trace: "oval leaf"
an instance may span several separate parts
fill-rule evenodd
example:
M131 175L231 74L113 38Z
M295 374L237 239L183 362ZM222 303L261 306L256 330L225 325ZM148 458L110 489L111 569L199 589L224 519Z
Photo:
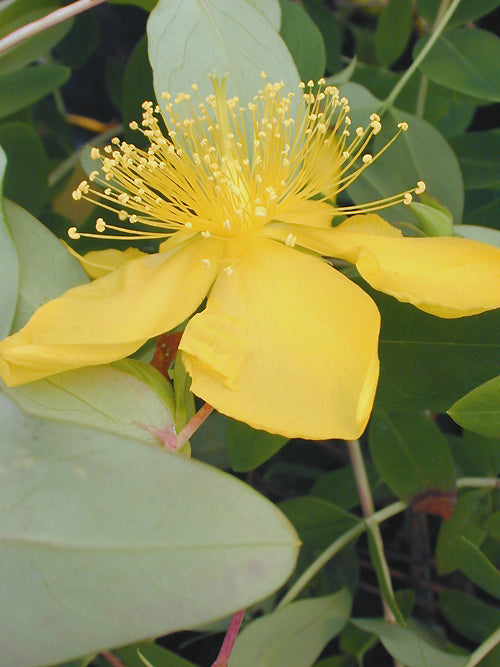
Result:
M226 449L231 468L236 472L246 472L256 468L270 458L288 442L288 439L282 436L254 429L243 423L228 418L227 422L226 441Z
M174 96L179 92L188 92L192 83L197 83L202 97L214 92L208 75L227 76L227 91L229 95L237 95L243 104L249 101L262 86L261 70L265 70L269 81L284 81L294 91L300 79L289 51L278 33L257 9L244 0L159 0L148 21L149 55L154 75L154 85L158 101L164 91L168 91Z
M30 105L62 85L69 78L70 68L58 65L41 65L34 67L29 67L0 77L0 98L3 102L0 106L0 119Z
M326 644L341 631L349 618L352 601L348 589L343 589L337 593L321 598L301 600L288 605L271 614L253 621L237 638L229 662L229 667L291 667L309 667L319 655Z
M375 49L380 63L387 67L396 61L402 54L406 48L412 31L413 7L412 0L390 0L383 9L378 19L375 34Z
M275 506L239 480L200 463L98 431L25 417L5 396L0 396L2 503L0 509L0 542L2 605L0 612L2 667L28 667L59 662L83 654L207 623L252 604L280 587L294 568L299 540L293 528Z
M14 243L9 229L6 222L4 210L5 204L2 200L3 181L7 162L5 154L0 145L0 338L4 338L10 331L16 308L18 296L19 274L19 262Z
M19 298L11 331L17 331L25 324L37 308L47 301L57 297L70 288L89 281L87 276L77 260L68 252L59 239L55 236L41 223L28 212L13 202L4 201L5 214L18 252L20 271Z
M498 376L481 385L467 394L453 405L447 412L458 424L467 429L488 437L495 438L500 438L500 376Z
M312 80L316 81L323 76L326 66L326 57L325 46L321 32L304 8L298 4L289 0L281 0L282 16L280 33L292 55L300 75L303 81Z
M482 30L465 28L461 29L446 31L438 40L420 66L421 71L433 81L447 87L477 98L493 102L500 101L500 87L498 83L498 63L500 59L500 39L490 32ZM421 51L428 38L418 41L414 51L414 58Z

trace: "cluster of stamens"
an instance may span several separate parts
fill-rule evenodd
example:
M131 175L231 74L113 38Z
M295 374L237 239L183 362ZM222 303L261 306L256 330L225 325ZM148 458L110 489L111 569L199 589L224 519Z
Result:
M70 237L90 236L130 239L164 238L174 231L185 229L200 233L205 239L213 235L227 239L254 231L312 197L333 200L343 191L409 127L405 122L399 123L398 131L388 143L374 155L367 152L369 141L382 130L379 115L372 114L367 128L358 127L351 136L348 100L321 78L315 93L313 81L300 84L301 97L295 101L293 93L283 94L284 83L266 83L250 103L243 107L237 97L226 98L224 84L214 80L214 94L202 100L194 83L191 94L180 93L173 100L168 93L164 93L165 109L163 114L168 130L163 134L158 117L161 109L150 102L143 103L142 128L135 122L130 123L131 129L140 131L149 141L149 149L143 150L116 137L102 151L93 147L90 157L100 162L100 168L91 172L88 181L83 181L72 194L75 200L86 199L116 213L123 226L108 224L100 217L96 222L96 234L79 233L73 226L68 232ZM411 204L413 193L420 194L426 188L420 180L414 189L375 202L334 208L337 214L367 213L399 203ZM294 238L287 238L287 245L294 246Z

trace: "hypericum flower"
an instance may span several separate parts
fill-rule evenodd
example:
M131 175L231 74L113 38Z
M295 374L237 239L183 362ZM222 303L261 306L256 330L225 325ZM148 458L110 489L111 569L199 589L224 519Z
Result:
M283 83L266 83L251 103L243 106L237 98L226 98L223 85L214 80L214 93L204 101L195 92L166 99L166 137L161 131L152 103L144 103L143 133L150 141L146 152L116 138L101 152L94 148L92 155L102 165L74 193L75 199L87 198L117 213L124 226L97 219L97 237L139 239L166 238L156 254L142 254L135 249L92 252L84 259L100 278L73 289L41 307L23 329L0 343L0 375L12 386L78 367L109 362L130 355L146 341L188 320L180 345L183 361L192 379L192 391L219 411L258 428L292 437L353 439L361 435L371 411L378 378L379 311L369 296L321 258L325 254L355 263L362 277L376 288L443 318L470 315L500 306L500 251L492 246L456 238L408 238L372 212L398 202L407 203L425 187L421 181L413 190L360 206L335 206L332 202L387 146L374 157L366 152L370 138L381 130L380 118L373 113L367 128L350 129L348 101L322 80L316 93L310 81L297 99L283 93ZM336 227L330 227L333 215L353 215ZM78 239L79 233L72 227L69 235ZM207 296L205 308L197 312ZM399 132L408 128L401 122Z

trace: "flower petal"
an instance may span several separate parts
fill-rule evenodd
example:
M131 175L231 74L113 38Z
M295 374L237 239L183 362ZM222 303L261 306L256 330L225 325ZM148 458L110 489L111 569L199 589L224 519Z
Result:
M335 437L350 439L358 437L363 431L370 414L378 377L377 343L380 317L374 303L362 290L320 259L267 239L255 237L247 251L230 272L221 271L209 296L206 309L190 319L180 344L185 365L192 378L192 391L221 412L258 428L292 437L320 439Z
M129 355L150 338L168 330L182 322L198 307L206 295L216 275L221 248L220 241L200 239L172 250L130 261L111 273L91 283L76 287L38 309L24 328L0 343L0 376L10 386L32 381L59 372L84 366L106 363ZM201 259L210 259L211 263L202 263Z
M451 318L472 315L500 307L500 249L475 241L454 237L412 238L404 237L393 227L377 215L355 216L329 231L292 227L298 244L320 253L344 259L355 264L362 277L374 288L387 293L404 302L409 302L426 312L445 318ZM292 226L277 227L265 230L275 238L285 238Z
M147 254L134 247L129 247L122 251L112 248L95 251L91 251L82 256L75 254L88 276L93 279L102 277L133 259L143 257Z
M324 201L310 200L304 200L289 209L282 211L279 208L276 219L282 222L314 227L325 228L330 228L332 219L335 214L335 208L330 204Z

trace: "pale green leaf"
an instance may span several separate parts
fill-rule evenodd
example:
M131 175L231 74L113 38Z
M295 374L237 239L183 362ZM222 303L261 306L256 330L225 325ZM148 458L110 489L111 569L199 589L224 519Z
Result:
M491 227L485 227L478 225L467 225L456 225L454 228L455 233L460 236L478 241L499 247L500 247L500 230L489 228Z
M229 667L289 667L309 667L319 655L326 644L341 631L349 617L352 602L350 593L346 588L334 594L321 598L301 600L288 605L268 615L255 620L241 632L236 641L229 662Z
M13 388L6 387L2 384L3 391L26 413L47 419L78 424L136 439L151 445L162 446L167 440L170 445L174 444L174 423L172 414L174 409L173 393L170 388L170 400L166 402L144 382L129 373L110 366L95 366L66 372ZM129 363L142 364L129 359Z
M158 100L165 91L175 96L179 92L189 92L191 84L197 83L202 97L214 92L208 76L216 74L219 78L227 77L227 92L229 96L237 95L244 104L252 98L262 86L261 71L265 71L269 81L285 81L288 87L295 90L299 79L297 71L290 54L279 34L256 8L244 0L160 0L148 19L149 55L154 75L154 85Z
M276 31L280 31L281 19L281 9L279 0L247 0L247 2L255 7L266 19Z
M469 430L491 438L500 438L500 375L474 389L451 406L447 413L460 425Z
M18 296L19 274L19 262L14 243L5 218L4 208L5 204L2 200L3 181L7 162L5 154L0 146L0 338L4 338L10 331L16 308Z
M351 619L351 622L363 630L376 634L389 653L407 667L438 667L463 667L467 661L467 656L455 655L444 651L427 642L414 631L388 622L381 619Z
M284 583L295 566L298 544L296 532L275 506L239 480L200 463L126 439L89 429L35 419L22 414L5 396L0 397L2 499L0 509L0 544L2 603L0 614L2 667L32 667L60 662L80 655L211 622L266 597Z
M59 296L68 289L89 281L85 273L78 262L49 230L28 212L13 202L4 201L5 213L12 234L19 258L20 271L19 288L19 298L11 331L19 330L28 320L36 309L48 301Z

